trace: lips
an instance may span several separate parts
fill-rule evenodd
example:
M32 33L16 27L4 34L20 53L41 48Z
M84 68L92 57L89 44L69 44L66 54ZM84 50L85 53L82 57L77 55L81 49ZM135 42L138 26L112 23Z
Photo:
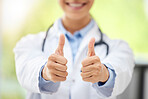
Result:
M67 2L66 1L66 5L74 9L80 9L84 7L87 3L77 3L71 2L73 3Z

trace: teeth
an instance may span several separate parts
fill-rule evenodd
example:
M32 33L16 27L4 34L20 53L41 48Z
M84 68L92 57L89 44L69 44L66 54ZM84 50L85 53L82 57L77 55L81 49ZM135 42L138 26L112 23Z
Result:
M72 4L68 4L72 7L80 7L84 5L82 4L78 4L70 3Z

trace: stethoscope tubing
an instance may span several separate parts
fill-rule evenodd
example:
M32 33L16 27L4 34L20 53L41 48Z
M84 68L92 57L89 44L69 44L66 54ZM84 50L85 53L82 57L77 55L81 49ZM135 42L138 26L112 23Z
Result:
M100 33L101 38L100 41L96 42L95 41L95 46L102 45L102 44L106 45L107 50L106 55L106 57L109 53L109 46L103 39L103 34L99 27L98 28L98 29ZM47 31L42 44L42 52L44 52L44 48L47 37L51 27L54 26L52 25L54 24L50 25Z

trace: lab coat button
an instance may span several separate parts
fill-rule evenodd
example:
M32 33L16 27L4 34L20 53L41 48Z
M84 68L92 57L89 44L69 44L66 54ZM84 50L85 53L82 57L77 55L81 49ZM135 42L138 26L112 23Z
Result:
M72 80L73 83L75 83L75 80Z

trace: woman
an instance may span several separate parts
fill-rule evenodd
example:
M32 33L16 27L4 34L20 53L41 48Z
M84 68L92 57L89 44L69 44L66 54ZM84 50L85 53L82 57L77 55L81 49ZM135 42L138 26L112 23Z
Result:
M105 34L102 34L96 23L90 15L89 11L93 4L95 0L58 0L60 5L64 12L63 17L57 20L47 33L43 32L35 35L29 35L21 39L17 44L14 50L15 54L16 67L16 71L19 83L28 91L27 99L105 99L103 98L111 99L115 99L117 95L123 92L128 85L132 77L133 70L134 64L133 54L127 43L123 41L119 40L112 40L108 38Z

